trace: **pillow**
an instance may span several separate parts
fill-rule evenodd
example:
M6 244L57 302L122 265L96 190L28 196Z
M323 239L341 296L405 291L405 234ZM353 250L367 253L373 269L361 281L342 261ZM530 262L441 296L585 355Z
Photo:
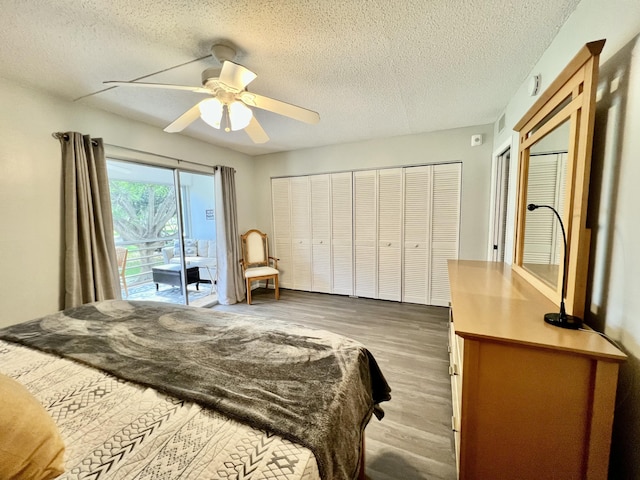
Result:
M197 240L197 246L198 256L212 258L216 257L216 240L201 239L203 240Z
M186 238L188 239L184 239L185 255L188 256L196 256L197 254L196 240L190 239ZM181 256L180 244L178 239L174 239L174 256Z
M54 478L64 473L64 446L56 425L48 413L38 401L24 386L7 376L0 374L0 479L13 478L41 480L46 480Z
M197 255L203 257L208 257L208 240L197 240Z
M209 245L208 252L208 257L212 258L216 258L217 257L216 248L216 241L214 240L210 240L208 241Z

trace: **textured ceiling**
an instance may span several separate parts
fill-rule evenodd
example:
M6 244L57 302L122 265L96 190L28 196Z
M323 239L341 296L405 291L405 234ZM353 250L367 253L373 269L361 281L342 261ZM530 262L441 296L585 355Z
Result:
M154 0L3 0L0 33L0 76L72 100L104 89L104 80L131 80L186 63L193 62L149 77L143 81L200 86L202 69L218 64L212 57L192 62L209 54L211 45L222 38L240 49L236 60L259 75L249 86L249 90L320 112L320 124L309 125L259 110L255 115L272 140L262 145L254 145L243 131L227 133L210 128L199 119L181 133L252 155L467 126L493 123L577 4L579 0L539 0L535 2L507 0L256 0L252 1ZM118 87L76 101L82 104L99 108L163 128L204 96L192 92Z

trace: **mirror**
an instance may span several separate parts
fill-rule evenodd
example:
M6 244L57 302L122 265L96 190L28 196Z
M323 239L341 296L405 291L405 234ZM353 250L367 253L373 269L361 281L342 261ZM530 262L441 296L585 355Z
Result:
M567 171L567 159L570 129L570 122L566 120L547 135L530 147L527 180L526 204L549 205L556 209L562 217L564 211ZM547 208L534 211L526 211L524 231L522 267L552 287L557 288L561 281L559 268L564 254L564 243L561 228L553 212Z
M601 40L585 45L539 98L514 128L519 134L519 171L515 229L515 247L512 269L558 305L564 296L567 314L582 316L584 312L590 237L586 224L586 217L599 56L605 42ZM531 203L551 207L557 211L565 228L567 241L566 264L561 224L550 208L539 208L529 212L527 205ZM567 287L563 290L565 270Z

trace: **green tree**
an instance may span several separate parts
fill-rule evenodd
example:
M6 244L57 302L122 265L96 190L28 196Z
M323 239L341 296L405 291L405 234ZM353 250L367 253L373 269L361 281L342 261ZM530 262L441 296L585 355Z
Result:
M175 191L173 186L121 180L113 180L109 182L112 206L114 228L123 241L137 241L155 238L170 237L177 234L177 223Z

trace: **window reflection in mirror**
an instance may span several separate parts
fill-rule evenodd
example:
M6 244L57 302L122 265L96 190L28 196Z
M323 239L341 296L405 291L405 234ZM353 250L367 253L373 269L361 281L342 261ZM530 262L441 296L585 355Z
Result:
M548 205L556 209L562 218L564 210L567 167L567 156L571 123L567 119L546 136L531 146L529 156L526 204ZM559 271L564 255L564 243L560 225L552 211L545 208L526 212L524 235L522 267L552 287L558 287Z

